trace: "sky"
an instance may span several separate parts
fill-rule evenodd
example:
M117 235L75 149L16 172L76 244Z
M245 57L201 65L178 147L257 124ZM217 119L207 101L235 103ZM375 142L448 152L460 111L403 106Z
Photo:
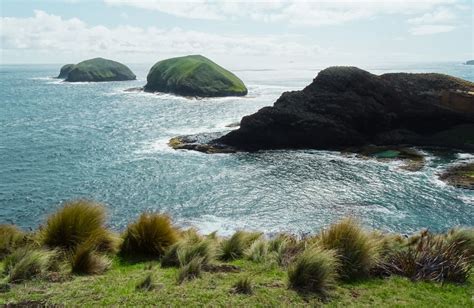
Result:
M348 65L364 63L375 63L463 61L474 58L473 17L473 0L401 0L369 1L365 0L277 1L205 1L111 0L0 0L1 21L0 26L0 64L39 63L76 63L86 59L99 56L127 63L153 63L164 58L192 54L202 54L212 59L236 66L264 67L269 65L301 63Z

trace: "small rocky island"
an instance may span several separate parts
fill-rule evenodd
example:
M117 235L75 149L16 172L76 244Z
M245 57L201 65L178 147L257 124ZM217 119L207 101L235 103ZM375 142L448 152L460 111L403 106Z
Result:
M221 137L209 141L205 144L198 144L192 136L173 138L173 148L192 149L207 152L252 151L270 149L295 149L302 148L340 150L370 145L385 146L429 146L444 147L474 151L474 83L446 75L430 73L426 74L392 73L378 76L355 67L331 67L321 71L310 85L300 91L284 92L272 107L265 107L252 115L243 117L239 128Z
M135 74L126 66L118 62L102 58L95 58L93 59L85 60L75 65L73 64L68 64L62 67L58 78L62 78L69 82L95 82L116 81L135 80L136 78Z
M180 57L163 60L155 64L150 70L147 76L147 83L143 90L147 92L158 92L171 93L184 96L207 97L242 96L246 95L248 91L245 85L237 76L207 58L200 55L189 55L191 56Z
M474 60L468 60L468 62L467 60L465 64L468 65L474 65Z
M440 175L440 179L449 184L457 187L462 188L474 190L474 163L464 163L466 164L457 165L450 168Z

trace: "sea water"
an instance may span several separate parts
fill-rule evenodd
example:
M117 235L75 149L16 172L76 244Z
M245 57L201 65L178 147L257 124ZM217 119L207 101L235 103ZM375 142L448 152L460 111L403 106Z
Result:
M108 212L108 224L119 231L143 211L157 211L169 213L178 224L184 227L193 226L204 232L218 231L223 235L242 228L273 232L287 231L298 233L315 232L342 217L351 215L359 218L366 226L406 233L425 228L440 231L456 225L474 226L474 192L449 186L438 180L438 174L453 164L474 160L474 154L453 152L441 155L424 150L428 164L419 172L410 172L399 168L400 162L382 162L374 160L364 160L330 151L299 150L262 151L255 153L218 154L211 155L190 151L174 151L167 146L168 139L178 135L230 131L229 125L265 106L272 105L282 92L301 89L312 81L322 67L287 67L283 69L235 68L234 72L247 84L250 93L245 97L192 99L166 94L152 94L123 91L128 88L144 86L149 65L130 65L139 78L135 81L96 83L66 83L51 77L57 75L61 65L0 65L0 223L13 223L25 228L35 228L65 201L80 198L94 199L106 205ZM376 74L391 72L440 72L474 81L474 67L455 63L430 63L426 64L372 66L362 67Z

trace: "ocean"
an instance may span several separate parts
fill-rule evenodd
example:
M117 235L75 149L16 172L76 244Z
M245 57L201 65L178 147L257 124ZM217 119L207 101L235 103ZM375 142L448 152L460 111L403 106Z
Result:
M129 65L138 77L136 81L98 83L66 83L51 77L59 74L59 65L0 65L0 223L14 223L26 229L35 228L65 201L80 198L94 199L107 207L109 226L120 231L143 211L157 211L169 213L176 223L184 227L193 226L206 233L216 230L225 235L242 228L272 233L285 231L296 233L315 232L342 217L351 216L359 218L365 226L395 232L410 233L425 227L438 232L457 225L474 226L474 192L448 186L438 180L437 175L451 165L474 160L474 153L435 153L425 150L427 164L420 172L411 172L400 169L400 163L365 160L331 151L301 150L262 151L254 153L216 154L211 155L190 151L174 151L166 145L173 136L210 132L225 132L232 129L227 126L265 106L272 105L282 92L301 89L312 81L322 67L287 67L279 69L257 68L230 68L247 84L250 93L245 97L190 99L171 95L128 92L122 90L145 85L149 65ZM455 63L425 63L360 67L376 74L391 72L440 72L474 81L474 67Z

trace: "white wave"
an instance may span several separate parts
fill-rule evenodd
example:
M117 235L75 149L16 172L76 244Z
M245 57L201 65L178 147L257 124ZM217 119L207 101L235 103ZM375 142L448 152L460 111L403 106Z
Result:
M187 223L196 228L203 234L209 234L215 231L218 231L218 234L222 236L228 236L232 235L235 231L243 229L247 229L248 226L240 220L233 218L229 218L221 217L213 215L204 215L191 219Z

